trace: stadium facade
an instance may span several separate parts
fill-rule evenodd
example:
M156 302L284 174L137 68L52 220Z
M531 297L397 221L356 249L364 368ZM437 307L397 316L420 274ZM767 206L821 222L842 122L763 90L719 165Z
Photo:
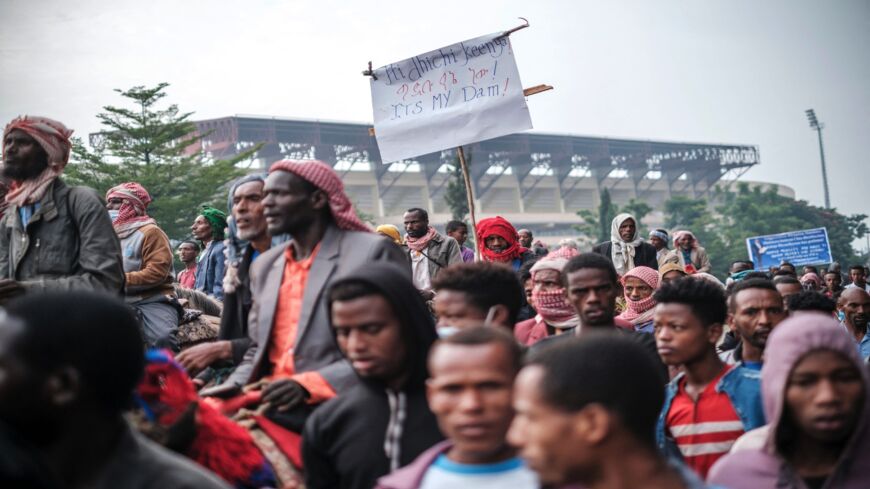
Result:
M576 237L577 210L597 208L600 190L607 188L616 204L624 204L633 198L647 203L655 211L643 220L646 226L661 225L663 204L673 196L704 198L718 185L730 185L752 167L760 163L758 147L750 145L714 144L618 139L531 132L495 138L465 147L475 192L478 218L501 215L520 227L527 227L546 242L553 242L564 237ZM398 162L382 163L371 125L367 124L241 115L195 122L203 136L201 149L216 158L228 157L260 143L265 144L256 155L256 165L263 168L280 159L319 159L332 165L342 177L348 194L358 207L377 222L401 225L403 211L412 207L428 208L432 224L443 224L451 218L444 196L456 158L455 150L444 151ZM780 194L794 198L793 189L780 186ZM769 185L759 182L749 182L753 185Z

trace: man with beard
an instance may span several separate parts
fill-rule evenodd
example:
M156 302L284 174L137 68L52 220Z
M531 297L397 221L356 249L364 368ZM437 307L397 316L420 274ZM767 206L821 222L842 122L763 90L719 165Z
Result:
M754 370L761 370L764 351L768 336L775 327L788 316L783 306L783 299L771 281L764 279L749 279L735 283L728 301L728 322L738 334L740 341L734 349L726 351L719 356L728 365L739 364Z
M245 385L256 382L263 385L261 403L270 403L266 415L289 430L299 431L312 408L355 385L357 377L337 346L331 329L325 291L334 280L363 264L372 265L380 261L391 262L407 271L407 262L398 246L374 233L358 218L339 177L330 166L323 162L283 160L273 164L265 183L262 203L268 231L273 236L288 233L293 239L264 253L254 262L250 276L253 301L249 318L249 346L238 366L223 384L207 391L202 395L234 395Z
M658 262L656 249L650 244L643 241L639 234L637 227L637 221L631 214L623 213L616 216L611 223L611 239L595 246L592 251L602 255L612 262L617 273L620 277L637 266L645 266L658 270Z
M184 266L184 270L180 271L177 275L177 283L182 287L192 289L195 287L195 274L197 265L196 258L199 252L199 244L193 240L183 240L178 246L177 251L179 259Z
M196 345L183 352L176 358L192 376L211 366L218 368L231 368L240 363L250 344L248 333L248 317L253 299L251 294L249 271L254 261L271 247L271 236L268 232L264 214L263 197L264 175L256 174L241 178L235 182L230 191L232 202L231 210L238 238L246 243L241 251L241 257L238 263L228 263L223 289L224 295L223 307L218 341ZM207 383L216 371L209 369L195 379L198 384Z
M511 267L514 271L518 271L523 264L534 259L534 252L520 245L517 231L511 223L499 216L480 220L476 226L477 238L477 246L483 261L502 263Z
M865 360L870 359L870 331L868 331L868 322L870 322L870 295L861 288L855 287L844 289L839 299L838 306L844 318L841 324L855 341L862 356Z
M59 122L43 117L23 116L12 121L4 129L2 175L12 182L12 190L4 197L9 206L0 224L3 229L0 236L0 285L0 301L25 292L41 292L53 290L100 290L118 294L123 290L124 278L120 245L105 207L97 193L87 187L69 187L59 177L68 162L71 147L70 136L72 132Z
M424 301L412 286L404 271L389 263L371 263L337 280L325 295L329 304L330 320L336 343L361 382L313 412L305 426L302 448L306 487L310 489L369 489L374 487L378 478L411 462L420 454L443 439L435 418L426 402L427 357L437 335Z
M428 213L424 209L412 208L405 212L403 217L406 233L404 247L410 258L412 269L413 284L423 294L426 299L431 299L433 294L431 281L444 269L452 265L463 263L460 247L456 240L448 236L443 236L433 227L429 225Z

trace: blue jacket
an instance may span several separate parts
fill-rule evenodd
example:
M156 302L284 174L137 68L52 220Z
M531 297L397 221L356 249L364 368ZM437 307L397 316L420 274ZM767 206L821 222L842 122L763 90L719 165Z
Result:
M196 272L195 289L214 297L219 300L223 300L223 292L222 285L225 269L224 241L212 241L204 252L197 264Z
M723 376L715 387L716 392L725 392L732 404L746 431L757 428L765 424L761 393L761 377L760 372L737 365ZM673 438L669 437L666 432L665 421L673 400L678 391L678 384L685 374L681 374L676 377L666 386L665 401L656 428L656 441L659 448L667 457L682 460L682 456Z

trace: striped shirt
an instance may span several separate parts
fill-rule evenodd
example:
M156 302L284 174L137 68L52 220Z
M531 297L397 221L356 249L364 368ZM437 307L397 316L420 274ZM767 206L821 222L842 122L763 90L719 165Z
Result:
M690 467L705 480L710 468L717 460L728 452L734 443L744 432L743 425L726 393L716 391L716 386L722 378L734 366L725 366L720 374L706 386L695 401L685 391L686 378L682 379L666 417L666 426L682 454L686 465Z

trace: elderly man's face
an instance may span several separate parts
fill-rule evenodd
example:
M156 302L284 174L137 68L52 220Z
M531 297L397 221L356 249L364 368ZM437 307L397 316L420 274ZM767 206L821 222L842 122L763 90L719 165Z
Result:
M632 219L626 219L619 227L619 234L622 240L626 242L632 241L634 237L636 230L636 222Z
M3 176L15 180L21 181L34 179L44 171L48 164L48 154L36 140L23 131L16 129L9 132L5 137L3 143L4 160L2 170Z
M234 191L233 198L232 213L236 224L239 236L242 240L252 241L262 237L267 233L266 221L264 214L264 207L262 203L263 197L263 182L257 181L253 181L241 185Z

